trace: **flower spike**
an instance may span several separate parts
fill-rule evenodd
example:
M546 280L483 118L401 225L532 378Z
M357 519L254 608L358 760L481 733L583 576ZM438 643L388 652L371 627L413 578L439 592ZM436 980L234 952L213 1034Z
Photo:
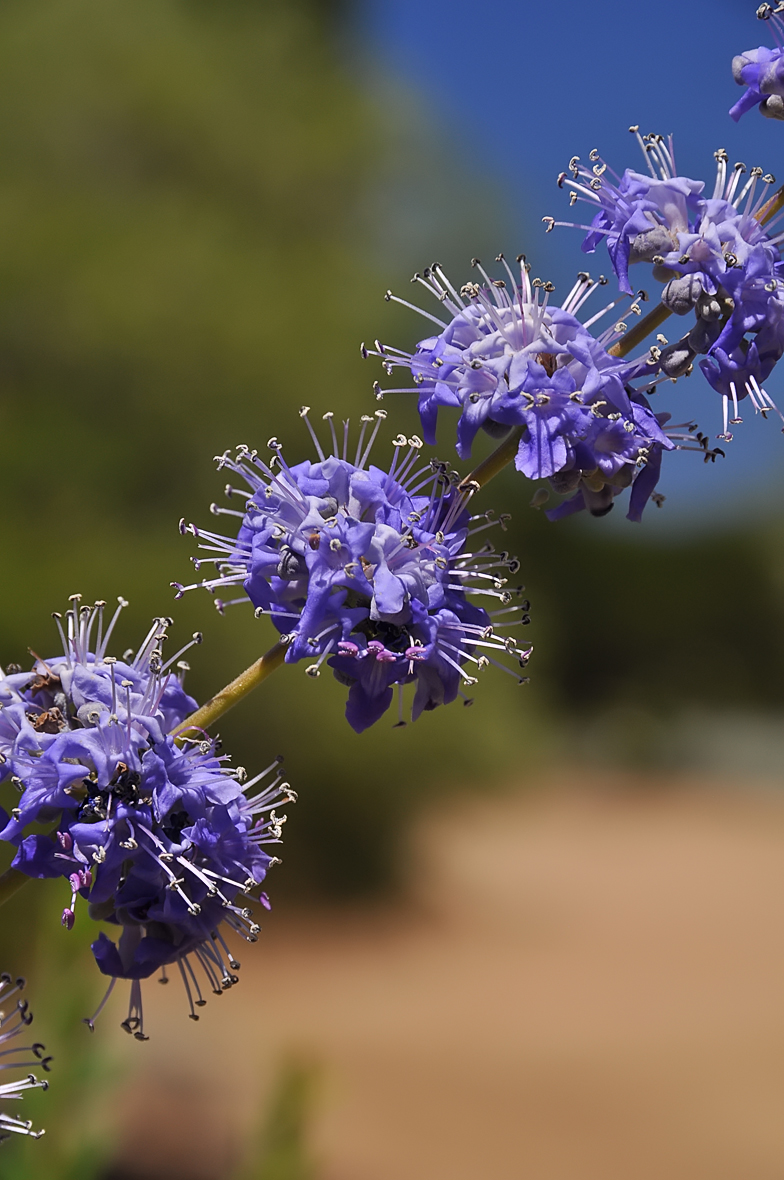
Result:
M631 127L648 165L648 175L627 169L619 179L595 151L586 167L575 156L558 183L569 181L571 203L587 203L596 212L590 224L562 221L555 224L588 230L582 249L592 253L603 239L621 288L630 293L629 266L643 261L653 265L652 278L664 283L660 306L677 318L694 314L694 324L679 338L650 349L651 371L667 379L690 375L696 361L711 387L722 395L723 419L719 440L732 441L729 426L743 421L737 403L748 397L756 413L784 418L763 385L784 353L784 227L777 199L769 196L775 177L739 162L730 168L727 152L716 150L716 177L710 197L703 182L678 175L672 142L658 135L641 136L637 127ZM652 392L653 384L639 386L643 393Z
M481 281L466 283L457 291L437 264L415 277L451 317L439 334L420 341L413 353L388 346L365 350L378 357L388 375L400 367L411 373L413 385L384 390L379 393L416 393L425 439L434 442L437 417L441 408L458 410L457 451L467 458L480 428L494 438L516 440L514 459L517 470L531 479L547 478L558 495L575 493L569 511L586 508L594 515L603 515L612 509L615 496L635 482L640 471L654 459L650 472L657 471L662 451L674 447L661 425L668 417L654 415L646 399L628 383L639 374L652 375L648 356L625 361L607 351L628 329L623 317L639 317L646 293L612 299L583 322L578 317L589 299L608 284L581 271L560 308L552 304L553 284L530 276L525 256L519 255L519 279L500 255L506 279L494 278L474 259ZM647 479L642 482L629 510L636 520L654 488ZM590 329L603 318L608 326L595 338Z
M18 848L12 866L33 877L66 878L70 896L60 921L69 931L75 923L79 897L88 905L90 917L120 929L117 943L102 932L92 946L97 965L112 980L99 1012L119 977L131 981L130 1007L123 1028L145 1040L140 981L175 964L183 980L192 1018L202 1002L201 986L220 993L237 981L237 964L223 937L225 929L255 943L260 927L251 905L269 906L266 894L257 892L269 868L279 861L267 847L280 843L285 819L279 808L297 797L282 777L280 757L249 782L243 768L230 768L217 740L200 733L175 740L171 734L197 707L183 689L183 652L201 640L199 634L167 660L162 652L170 619L156 619L137 650L131 649L119 660L106 653L112 627L102 631L104 603L82 607L77 595L59 625L64 653L45 660L37 657L32 672L0 671L0 778L8 778L21 795L0 835ZM30 822L57 822L51 834L25 834Z
M260 616L268 615L287 642L286 663L306 662L305 673L317 679L326 665L349 690L346 718L360 732L378 720L392 703L395 685L415 684L412 717L457 699L461 684L472 686L479 670L509 654L524 668L531 650L505 635L507 627L528 623L528 604L510 605L524 590L509 586L509 576L519 572L519 562L485 540L486 530L505 527L505 518L470 514L471 490L457 488L461 477L446 464L424 458L421 438L399 435L392 440L391 462L376 467L370 460L386 411L363 417L357 445L349 447L348 422L340 438L328 413L330 442L323 446L304 409L300 412L312 437L318 459L289 467L275 438L267 444L273 454L268 461L244 447L217 460L247 483L245 511L236 537L191 528L203 550L215 556L196 559L196 566L213 561L216 574L178 592L201 586L213 592L240 585ZM504 618L496 624L481 603L489 600L500 608Z

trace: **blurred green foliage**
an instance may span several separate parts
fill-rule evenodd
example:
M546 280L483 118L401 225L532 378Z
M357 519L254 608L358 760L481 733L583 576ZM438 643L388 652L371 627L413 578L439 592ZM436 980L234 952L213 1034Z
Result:
M179 516L204 522L222 487L211 457L241 440L260 447L273 432L296 454L311 449L296 412L302 402L356 417L373 406L370 384L378 372L358 359L358 340L376 337L413 344L422 322L379 299L384 287L405 281L409 261L398 236L423 217L446 263L505 235L485 191L480 239L463 240L477 191L438 181L436 138L392 87L367 87L335 33L344 5L310 0L235 0L218 6L199 0L9 0L0 7L0 430L4 443L4 494L0 530L6 573L0 588L0 652L7 663L54 650L50 614L76 589L89 598L124 594L132 600L117 637L118 651L135 642L153 613L175 616L174 644L199 627L206 643L196 654L190 689L203 699L271 644L271 628L239 606L220 619L201 592L174 604L167 583L189 577L189 544L175 532ZM784 638L775 538L761 545L754 535L650 542L643 528L619 533L603 521L570 520L553 527L526 506L533 489L508 471L487 492L486 503L516 512L505 546L520 552L534 610L532 687L520 690L500 674L485 674L474 710L452 707L400 732L386 720L359 738L342 721L343 690L324 676L316 684L288 667L221 723L227 749L251 768L282 752L301 800L286 831L286 867L272 884L274 895L347 896L383 887L405 870L400 847L410 810L440 790L519 777L553 743L554 723L634 699L653 709L673 709L683 700L769 702ZM417 429L411 400L389 398L392 431ZM450 423L444 423L442 454L451 454Z
M784 572L782 523L775 518L760 517L745 527L734 526L722 531L669 536L630 525L627 532L608 528L603 521L564 521L557 530L540 518L528 539L532 596L541 607L540 670L565 712L589 712L631 701L660 715L671 716L696 701L709 708L742 707L751 710L779 710L784 704Z
M195 659L191 690L203 699L269 646L272 630L242 606L220 620L203 592L174 604L168 581L189 576L189 545L175 531L180 515L203 522L222 487L211 457L243 440L260 447L273 432L301 452L311 448L296 412L303 402L356 417L372 407L372 370L358 358L358 341L380 330L403 331L404 319L384 312L382 279L366 261L368 195L382 166L384 120L349 77L322 6L298 0L211 5L190 0L38 0L10 2L0 10L0 248L0 427L5 444L5 492L0 531L7 575L0 588L0 650L6 663L54 650L50 614L76 589L90 598L125 594L132 602L117 638L118 651L137 641L150 615L172 613L176 622L172 644L198 626L207 640ZM320 895L356 893L388 883L412 801L450 781L503 772L506 721L525 742L529 727L503 685L491 688L469 720L474 737L469 754L459 741L469 717L458 710L400 734L385 723L358 739L342 721L343 689L288 667L221 726L227 747L247 766L266 764L270 753L284 752L301 801L289 831L284 889ZM399 400L392 430L415 428L414 407Z
M0 10L0 433L3 446L3 499L0 514L0 660L22 664L56 649L50 615L76 589L89 599L124 594L132 601L117 634L117 651L138 642L151 615L173 614L176 645L197 627L206 634L188 687L204 699L272 643L272 629L241 606L219 619L205 593L174 603L168 583L189 578L189 544L175 530L179 516L204 522L222 487L211 457L241 441L261 447L275 433L295 455L311 449L296 413L301 403L355 417L374 408L370 387L377 372L359 359L357 343L367 337L412 345L422 323L379 297L408 278L409 242L419 233L447 265L504 238L501 212L485 204L477 219L476 178L451 175L412 100L356 69L337 32L347 6L334 0L3 0ZM286 828L285 865L269 882L273 899L357 897L405 879L404 837L411 811L446 790L516 781L542 757L561 754L567 724L631 702L664 718L693 701L710 706L780 707L784 626L781 528L774 520L736 533L666 540L630 526L622 535L608 521L573 519L554 526L526 507L534 489L508 471L488 491L485 505L516 514L503 546L520 553L534 611L532 685L521 690L500 674L485 674L474 708L440 710L402 731L386 720L359 737L341 719L345 690L324 675L317 683L286 667L221 723L222 737L238 763L260 768L281 751L300 800ZM26 1112L49 1128L46 1140L2 1148L6 1175L88 1180L105 1158L111 1119L96 1116L109 1062L79 1022L102 987L85 945L94 932L83 919L69 936L56 923L67 896L58 882L30 885L3 912L0 967L30 974L37 1032L53 1049L63 1088L27 1098ZM307 1072L294 1063L281 1077L259 1175L271 1180L311 1174L302 1128L311 1092ZM418 428L410 400L389 398L391 433ZM444 424L442 455L451 455L450 424ZM90 1120L73 1120L74 1109L91 1110Z
M245 1158L231 1180L314 1180L318 1173L309 1145L309 1135L319 1071L313 1063L304 1058L293 1055L281 1063L273 1089L267 1101L258 1131L248 1137Z

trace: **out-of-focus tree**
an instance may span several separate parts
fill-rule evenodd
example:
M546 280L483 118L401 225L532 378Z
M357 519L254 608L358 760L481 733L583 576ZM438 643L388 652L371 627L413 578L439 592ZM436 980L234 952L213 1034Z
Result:
M0 652L4 661L29 662L28 647L45 655L56 639L49 615L77 590L88 599L124 594L132 601L117 639L118 651L137 641L150 614L175 616L172 645L196 627L206 633L189 684L203 699L269 646L273 630L239 606L220 619L202 591L174 604L169 580L189 580L189 546L175 530L180 515L208 524L208 507L223 491L211 457L242 441L261 448L273 432L305 456L312 448L296 413L303 402L354 417L373 409L371 368L359 359L359 340L400 326L381 298L387 280L373 271L370 229L383 239L384 228L372 223L397 115L352 76L341 5L310 0L235 0L218 6L201 0L33 0L0 6L0 362L0 426L4 463L0 540L6 574L0 585ZM503 748L504 716L516 718L517 697L507 706L504 684L490 690L485 720L472 713L476 739L468 758L455 737L468 719L458 708L403 732L375 732L358 739L342 721L343 692L325 676L315 685L299 668L286 670L220 725L228 749L250 768L283 751L302 800L289 830L285 880L317 891L356 892L389 879L407 811L429 790L496 767ZM413 191L425 143L397 149L399 183ZM415 429L415 407L398 398L390 432Z

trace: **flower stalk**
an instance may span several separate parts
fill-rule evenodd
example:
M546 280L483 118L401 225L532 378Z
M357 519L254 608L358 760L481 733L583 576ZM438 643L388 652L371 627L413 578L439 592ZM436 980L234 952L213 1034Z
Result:
M21 887L32 878L20 870L13 868L8 868L4 873L0 874L0 906L16 894Z
M178 745L182 746L187 735L193 731L205 730L239 702L283 664L288 644L281 640L202 706L177 726L172 733Z
M763 225L767 224L784 206L784 185L782 185L768 202L759 211L755 216L758 221Z
M476 491L482 488L496 475L514 460L524 428L522 425L514 428L504 441L495 450L461 481L459 486L462 491Z
M614 345L607 350L610 356L622 358L626 356L669 317L671 310L664 303L660 303L633 327Z

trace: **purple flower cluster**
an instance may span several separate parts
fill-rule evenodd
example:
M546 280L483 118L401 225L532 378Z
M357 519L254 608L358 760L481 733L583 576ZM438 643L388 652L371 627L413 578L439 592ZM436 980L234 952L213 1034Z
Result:
M748 111L757 105L762 114L769 118L784 119L784 23L780 15L784 10L784 4L778 3L774 9L769 3L763 3L757 10L758 18L769 21L776 44L775 48L759 47L736 55L732 63L733 77L738 84L747 88L742 97L734 104L729 113L736 122Z
M416 393L425 439L433 442L440 407L459 409L457 452L466 459L480 427L495 438L502 438L515 428L519 431L515 467L530 479L548 478L557 493L575 492L566 512L587 508L596 516L612 509L614 496L633 484L629 516L637 521L654 489L663 450L673 446L646 400L627 385L642 370L639 362L619 361L607 349L627 328L617 317L625 299L615 299L584 324L576 316L588 298L607 281L582 273L561 307L550 306L551 284L531 280L522 255L519 283L501 256L509 280L492 279L475 259L484 283L466 283L458 292L437 264L414 278L445 307L451 318L446 321L398 299L438 325L440 332L420 341L413 353L382 345L362 353L380 357L388 374L401 366L411 373L414 385L391 389L375 388L379 399L389 393ZM590 327L612 310L617 318L598 339L591 334ZM640 304L633 300L626 311L640 315Z
M379 409L369 440L365 435L374 418L365 418L353 459L348 458L348 422L339 443L331 414L324 415L331 427L332 451L326 454L308 420L306 407L301 411L315 443L318 459L289 466L276 439L269 440L270 462L244 447L218 458L218 464L240 476L248 486L237 536L226 536L183 524L214 557L194 559L198 569L204 560L216 564L215 574L196 584L212 591L240 584L259 615L269 615L288 643L286 661L312 660L305 671L315 678L326 660L338 679L349 687L346 717L356 732L370 727L389 708L398 685L402 723L402 686L415 685L412 718L461 696L460 683L475 685L476 677L468 672L496 662L493 653L510 653L524 666L530 653L503 632L508 626L527 621L526 606L510 607L515 592L506 588L506 574L519 570L518 560L474 539L502 520L468 514L471 493L456 487L459 477L438 461L422 461L420 438L395 437L391 466L376 467L368 461L385 413ZM479 597L495 599L500 605L493 617L474 601ZM213 513L232 515L232 510L212 506ZM194 587L174 583L179 595Z
M261 883L274 859L263 848L280 840L281 822L274 807L294 797L276 770L279 760L249 783L251 798L243 791L244 769L229 769L212 738L175 740L169 732L196 709L181 683L186 664L179 658L201 635L164 663L162 648L170 619L156 619L139 649L118 660L105 653L123 600L103 633L104 603L82 607L73 595L71 609L57 618L64 654L50 659L37 659L32 672L10 671L0 678L0 777L8 778L21 795L0 835L18 848L12 865L33 877L66 877L72 894L61 920L68 929L74 924L77 897L87 899L90 916L122 928L117 944L101 933L92 948L99 968L107 977L131 980L131 1002L125 1029L144 1038L140 980L175 963L184 981L192 1017L202 998L194 962L217 993L235 981L235 963L219 929L222 924L254 942L258 929L244 896ZM49 834L25 834L29 823L52 824ZM256 785L275 769L275 777L265 786Z
M7 973L1 973L0 978L0 1070L27 1070L40 1067L48 1073L52 1058L46 1055L44 1045L39 1042L21 1046L5 1047L28 1029L33 1019L26 1000L17 999L9 1008L8 1003L23 990L26 984L23 978L14 979ZM31 1072L11 1082L0 1083L0 1102L21 1100L26 1091L36 1088L47 1090L48 1082L44 1079L40 1080ZM0 1141L7 1140L13 1133L37 1139L44 1134L44 1130L32 1131L32 1122L0 1110Z
M738 402L748 395L756 413L780 413L762 386L784 352L784 264L781 253L782 232L772 232L778 219L776 206L765 190L775 179L756 166L748 172L742 163L729 170L726 151L716 151L717 173L712 196L705 196L705 184L678 175L671 145L655 134L643 137L632 127L648 162L649 176L627 169L619 179L594 150L590 155L590 167L584 167L576 156L558 180L561 186L570 178L570 202L586 201L597 211L590 225L544 219L549 226L568 225L588 231L582 250L592 252L604 237L621 289L630 293L628 266L639 261L653 263L653 277L665 283L660 297L668 312L680 316L695 313L695 324L679 339L651 349L651 362L664 377L688 376L698 355L701 372L723 399L724 423L720 438L730 441L729 422L740 422Z

